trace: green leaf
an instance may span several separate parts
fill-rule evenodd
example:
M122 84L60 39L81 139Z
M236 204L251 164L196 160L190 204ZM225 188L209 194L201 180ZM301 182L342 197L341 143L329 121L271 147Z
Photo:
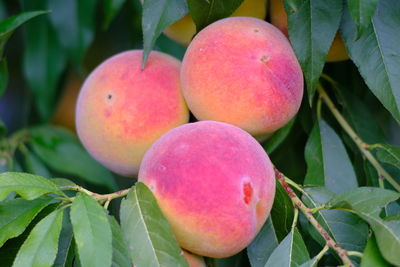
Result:
M13 267L38 266L52 266L57 254L58 244L58 240L61 228L64 209L58 209L47 216L38 223L32 230L28 237L23 244L18 253L13 264Z
M288 267L300 265L310 259L309 254L299 231L295 227L285 238L273 252L265 265L266 266L288 266Z
M197 32L198 32L208 25L216 21L229 16L240 6L243 0L234 0L230 1L218 0L211 0L207 1L201 0L188 0L187 2L191 17L195 23Z
M322 72L327 54L337 31L339 27L342 13L343 1L309 0L284 0L285 9L288 16L288 30L291 43L304 73L310 105L312 101L314 95L317 83Z
M7 41L10 37L14 30L27 21L39 15L48 13L48 11L32 11L30 12L24 12L14 16L8 18L0 22L0 59L2 58L4 47Z
M373 144L378 143L387 142L385 135L379 123L374 116L373 111L369 105L362 99L357 95L352 92L350 88L339 85L337 85L337 90L334 91L339 95L339 102L343 107L343 115L345 115L346 119L351 125L355 131L361 138L365 142L369 144Z
M42 209L48 205L52 198L40 198L35 200L29 201L24 199L18 198L0 204L0 247L9 239L20 235L26 228L29 224Z
M385 261L380 252L377 245L375 237L372 235L368 240L365 250L364 250L361 262L361 267L389 267L390 265Z
M38 159L36 155L29 151L26 151L26 153L24 153L24 166L27 172L38 175L43 177L50 178L51 176L50 172L49 171L43 163L43 162Z
M56 96L58 83L62 73L66 65L66 60L64 52L56 37L55 31L51 28L47 17L40 17L25 25L24 30L24 43L25 47L23 53L23 71L25 79L32 92L35 107L41 120L44 121L48 120L52 114ZM35 1L29 0L21 0L22 5L24 10L42 9L46 9L46 0L39 0Z
M73 227L73 231L81 265L84 267L89 266L111 266L112 258L112 232L104 208L100 206L96 200L85 194L79 192L73 202L71 209L71 222Z
M361 251L364 249L368 236L368 225L360 217L348 212L340 210L322 210L313 215L321 225L340 246L347 250ZM318 187L304 189L306 193L303 197L303 201L307 207L312 208L317 207L324 204L336 195L324 188ZM310 234L321 246L325 246L325 242L320 235L311 225L308 229ZM308 221L306 226L309 224Z
M295 117L290 121L289 121L285 126L274 133L263 145L264 148L268 154L271 154L285 139L289 134L295 121L296 121L296 117Z
M72 264L72 257L70 257L70 255L73 250L73 236L72 225L70 221L70 216L69 207L68 209L67 207L65 216L63 216L62 227L59 239L58 246L58 252L56 258L54 262L53 267L62 267L71 266Z
M347 0L349 11L352 18L356 25L357 31L357 37L360 37L367 29L371 22L372 17L374 14L376 10L379 0Z
M144 68L149 54L153 47L157 39L163 30L167 27L181 18L186 15L188 11L186 3L184 0L146 0L143 4L142 26L143 36L143 49L142 68Z
M103 22L103 28L104 30L108 29L109 26L111 22L118 13L122 7L125 2L125 0L105 0L103 6L104 19Z
M122 232L128 245L128 249L132 260L137 266L189 266L181 254L181 250L168 223L157 204L156 200L152 193L145 184L138 182L130 191L127 197L122 200L120 213Z
M270 256L274 250L278 245L278 239L277 239L271 217L269 217L255 238L250 244L247 248L247 254L250 261L252 267L264 267Z
M31 137L31 144L34 151L44 163L54 170L63 173L76 176L87 182L102 186L105 186L111 190L117 190L117 186L111 173L91 157L84 149L73 134L66 130L58 127L50 126L33 127L30 131Z
M54 178L50 180L58 186L60 190L66 190L72 187L78 186L75 183L67 179L63 178Z
M282 240L291 231L291 227L293 220L294 214L294 210L292 202L290 198L280 183L276 183L276 189L273 206L271 210L271 216L274 227L278 240Z
M399 255L400 247L400 221L396 220L384 221L378 217L367 215L369 214L359 212L359 214L362 218L368 222L373 230L376 237L379 248L384 258L389 262L394 265L399 264L400 260L400 253Z
M8 84L8 71L7 62L5 58L1 59L0 60L0 98L4 93Z
M391 190L387 190L379 188L371 187L360 187L355 189L345 192L332 198L327 204L328 207L334 208L338 208L338 207L351 209L374 216L378 217L382 208L392 201L394 201L400 197L400 193L395 192Z
M322 121L316 122L307 142L305 150L305 158L308 167L305 179L304 184L316 186L324 186L331 191L336 193L340 193L357 187L357 179L352 165L345 148L341 140L330 126L323 120Z
M378 160L385 163L392 165L397 168L400 169L400 147L387 144L378 144L376 147L378 151L377 154Z
M128 267L132 266L131 260L130 258L128 249L120 226L116 220L113 216L108 216L109 223L111 227L112 233L112 245L113 249L112 258L112 267Z
M59 194L57 195L65 196L63 192L59 190L57 186L48 179L39 176L26 173L7 172L0 174L0 201L4 199L10 192L15 192L25 199L31 200L39 197L45 194L52 193Z
M351 19L348 10L345 11L342 21L341 30L342 36L350 57L357 67L365 82L369 88L396 120L400 123L400 114L399 110L400 100L400 77L397 72L400 68L400 46L397 45L400 43L400 15L400 2L396 0L380 0L378 6L377 11L373 17L372 22L365 30L363 34L356 41L356 27Z
M56 32L57 37L61 45L67 52L69 56L72 60L77 70L81 69L81 64L84 58L86 52L94 37L95 25L95 13L97 0L87 0L83 1L79 0L71 0L67 1L61 0L53 0L47 2L47 7L53 11L50 15L50 20Z

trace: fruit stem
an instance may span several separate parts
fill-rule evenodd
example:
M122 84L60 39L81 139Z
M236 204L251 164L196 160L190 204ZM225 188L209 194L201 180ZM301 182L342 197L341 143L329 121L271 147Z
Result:
M284 174L281 173L278 169L274 168L276 178L282 186L291 199L294 207L299 209L303 213L307 219L320 234L324 238L326 245L334 250L346 266L354 266L349 257L348 256L348 251L340 247L328 233L318 222L314 217L312 213L310 208L306 207L304 203L299 199L291 187L286 183L285 179L287 179Z
M344 130L351 138L356 144L360 151L368 160L374 167L377 170L379 179L385 179L400 193L400 186L394 179L381 165L372 154L369 150L371 147L370 145L362 141L362 140L355 132L337 109L332 101L327 94L322 86L318 83L317 89L321 98L326 105ZM383 183L380 183L380 187L382 187ZM333 84L335 84L333 80Z

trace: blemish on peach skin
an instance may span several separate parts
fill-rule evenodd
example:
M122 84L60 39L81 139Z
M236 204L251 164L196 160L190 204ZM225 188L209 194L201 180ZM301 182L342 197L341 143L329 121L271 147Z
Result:
M243 199L246 204L249 204L251 200L253 193L253 189L250 183L246 183L243 185L243 189L244 197Z

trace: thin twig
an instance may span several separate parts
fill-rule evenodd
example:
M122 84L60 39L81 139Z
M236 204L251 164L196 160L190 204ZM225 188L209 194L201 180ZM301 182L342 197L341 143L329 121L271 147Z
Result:
M348 256L348 251L340 247L328 233L319 223L314 217L312 213L310 208L306 207L304 203L299 199L291 187L286 183L285 179L286 177L278 170L274 167L276 178L280 183L283 187L291 199L294 207L299 209L303 213L307 219L325 240L327 246L331 248L335 251L342 261L346 266L354 266L353 264Z
M372 154L369 150L371 146L361 140L361 139L355 132L337 109L334 104L320 84L317 87L319 94L322 99L334 116L338 122L346 132L356 144L360 151L368 160L374 167L378 173L379 179L385 179L400 193L400 186L394 179L381 165Z
M69 190L81 192L93 197L95 199L98 201L101 201L108 202L116 198L123 197L127 195L129 193L130 189L130 188L118 191L113 193L105 194L100 194L92 192L80 186L68 186L70 187L65 187L61 189L64 190Z

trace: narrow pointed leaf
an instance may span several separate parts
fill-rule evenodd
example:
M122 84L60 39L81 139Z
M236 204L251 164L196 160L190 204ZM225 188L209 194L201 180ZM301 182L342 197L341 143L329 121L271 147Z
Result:
M357 37L361 36L368 27L370 25L372 17L374 14L376 10L379 0L347 0L349 11L352 18L356 25L357 31Z
M62 73L66 65L66 59L65 54L61 46L56 37L56 33L50 24L47 16L42 16L31 21L24 26L24 32L23 69L24 77L29 88L32 92L34 103L40 119L44 121L48 120L52 114L56 96L58 83ZM21 6L26 10L45 9L47 0L21 0Z
M143 4L142 26L143 36L143 49L142 68L144 68L149 54L153 47L157 39L161 33L164 29L184 16L188 11L186 3L184 0L145 0Z
M64 193L53 183L48 179L39 176L26 173L7 172L0 174L0 201L4 199L10 192L15 192L25 199L31 200L39 197L45 194L54 193L60 195L64 195Z
M112 259L112 267L128 267L132 266L131 260L130 258L128 249L120 226L114 217L108 215L108 219L111 227L112 233L112 244L113 248Z
M353 209L357 211L372 215L378 217L381 209L389 203L396 200L396 199L400 198L400 193L395 192L391 190L387 190L379 188L371 187L361 187L345 192L332 198L327 204L328 206L333 208L338 207Z
M252 242L247 248L247 254L250 261L252 267L263 267L266 263L274 250L279 244L275 232L271 217L269 217L263 226L258 234Z
M211 0L207 1L199 0L189 0L187 1L191 17L192 17L196 25L196 30L198 32L208 25L220 19L230 16L241 4L244 0L234 0L230 1L218 0Z
M310 259L309 254L306 247L304 242L297 228L296 228L291 231L273 252L264 267L275 266L288 267L300 265Z
M71 266L72 262L72 258L68 256L71 254L71 250L73 250L73 236L72 225L70 221L70 210L68 207L65 211L65 216L63 216L61 234L60 232L58 247L58 251L53 267L64 267Z
M294 214L294 210L292 202L290 198L283 187L282 187L280 183L276 183L276 188L273 206L271 210L271 216L275 231L277 237L279 241L286 237L291 230L291 226L293 221Z
M104 208L100 206L98 202L91 197L83 193L78 193L72 204L70 216L76 245L79 256L80 263L82 267L91 266L110 266L112 261L112 235L110 226Z
M52 12L50 15L50 20L54 28L55 28L57 37L61 45L69 55L78 70L80 69L80 65L90 44L92 43L94 37L95 27L95 13L97 0L87 0L83 1L79 0L71 0L67 1L61 0L51 0L53 1L48 1L47 6Z
M347 250L361 251L364 249L368 236L368 226L363 219L356 215L346 211L338 210L321 210L315 214L315 217L321 225L340 246ZM313 208L324 204L336 195L325 188L317 187L305 189L306 193L302 198L307 207ZM323 246L325 245L325 241L315 229L311 226L307 228L312 237ZM304 226L309 226L308 220Z
M60 209L53 212L40 221L32 230L28 237L23 244L18 253L13 264L13 267L38 266L51 267L56 257L58 246L58 240L61 229L64 210Z
M357 187L357 179L351 162L344 146L341 140L331 127L324 121L316 122L316 123L308 139L305 150L305 157L308 167L305 179L304 184L316 186L324 186L331 191L335 193L340 193Z
M400 250L400 220L393 220L387 221L383 220L378 217L370 215L366 213L358 212L361 217L369 223L376 237L377 242L380 250L384 258L389 262L395 265L399 264L400 260L400 254L398 253Z
M358 40L356 37L356 27L350 16L349 12L345 10L341 26L341 30L342 36L350 57L357 67L365 82L369 88L396 120L400 123L400 113L399 109L400 103L400 76L398 71L400 68L400 46L398 45L400 42L400 15L400 2L396 0L380 0L376 11L371 23Z
M397 168L400 169L400 147L398 146L391 145L387 144L379 144L377 147L378 153L377 151L377 156L380 161L388 164L392 165Z
M375 237L372 235L369 239L366 246L365 251L364 249L363 254L361 262L361 267L388 267L390 266L384 259L381 254L377 245Z
M63 173L76 176L90 183L107 187L112 190L116 190L117 188L115 181L111 173L104 167L90 156L82 146L74 135L68 131L59 127L49 126L42 126L40 127L35 127L30 129L31 139L31 143L34 153L51 169Z
M307 87L309 102L312 103L312 99L314 95L317 83L320 76L330 47L340 24L343 5L343 1L309 0L284 0L286 13L288 14L288 27L289 37L299 62L303 70Z
M48 11L31 11L29 12L24 12L14 16L8 18L0 22L0 60L2 57L3 51L5 44L10 37L14 30L16 29L24 23L29 20L37 16L48 13Z
M105 0L103 6L104 19L103 24L103 29L107 29L114 18L118 13L122 7L125 2L125 0Z
M29 201L24 199L18 198L20 199L14 199L0 204L0 247L9 239L20 235L26 228L39 212L51 202L51 198L41 198Z
M36 155L29 151L27 151L24 155L24 166L26 171L30 173L38 175L43 177L50 178L51 176L50 172L49 171L42 161L40 161Z
M296 117L290 121L282 128L277 131L267 140L263 146L267 153L270 154L277 148L279 147L279 146L285 139L289 134L296 120Z
M138 182L130 191L126 199L122 200L120 214L122 231L128 245L128 249L133 263L139 267L152 266L174 266L178 267L183 266L188 267L186 260L182 257L182 252L178 245L171 228L161 211L152 193L145 184Z

